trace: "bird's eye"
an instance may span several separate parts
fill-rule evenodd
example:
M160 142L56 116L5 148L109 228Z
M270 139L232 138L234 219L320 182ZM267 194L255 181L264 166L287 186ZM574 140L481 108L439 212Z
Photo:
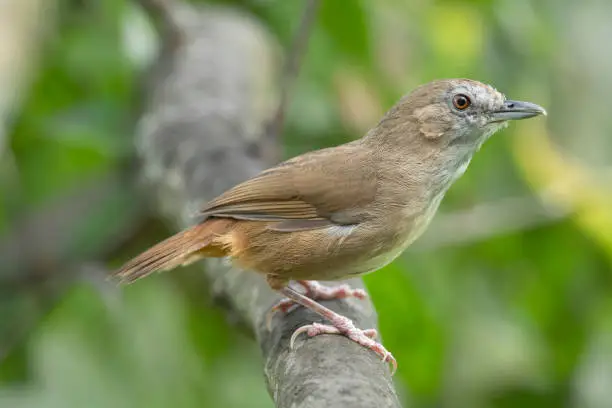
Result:
M464 110L468 108L471 104L471 101L469 97L463 94L458 94L453 97L453 106L459 110Z

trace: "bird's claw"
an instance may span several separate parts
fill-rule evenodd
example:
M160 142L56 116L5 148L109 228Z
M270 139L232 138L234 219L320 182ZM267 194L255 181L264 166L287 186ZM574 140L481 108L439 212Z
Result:
M310 337L314 337L321 334L338 334L346 336L351 340L373 351L380 356L382 361L392 365L391 375L394 375L397 370L398 365L396 360L390 352L385 349L383 345L373 340L378 336L377 330L373 329L368 329L364 330L358 329L352 323L346 324L339 328L334 326L315 323L303 326L294 331L290 339L289 346L290 350L294 350L295 341L300 334L305 333Z
M276 312L280 311L285 314L298 307L298 304L291 300L286 298L281 300L276 304L267 312L266 319L266 326L268 330L271 330L271 326L272 320Z

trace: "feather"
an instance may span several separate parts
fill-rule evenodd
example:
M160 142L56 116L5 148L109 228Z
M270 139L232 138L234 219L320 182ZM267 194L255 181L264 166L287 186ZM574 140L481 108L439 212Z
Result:
M360 213L351 210L365 207L373 201L376 193L377 181L375 169L371 152L357 144L353 143L330 149L325 149L305 154L282 163L236 186L209 203L200 213L207 217L217 217L256 221L280 221L270 227L270 229L280 231L300 231L338 224L349 225L362 221Z

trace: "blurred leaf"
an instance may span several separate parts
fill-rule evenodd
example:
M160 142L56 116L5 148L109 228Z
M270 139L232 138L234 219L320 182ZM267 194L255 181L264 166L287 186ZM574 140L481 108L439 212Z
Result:
M124 297L111 285L101 285L102 293L85 286L75 287L41 328L31 345L34 358L32 362L36 380L30 387L23 389L17 387L0 390L0 401L10 407L110 407L165 407L169 406L200 407L204 401L214 406L239 407L245 406L260 407L270 406L260 377L259 368L243 371L235 364L246 359L228 357L222 364L209 369L206 362L194 347L186 327L186 306L176 291L158 281L152 280L126 292ZM246 386L241 390L234 387L234 393L219 394L220 384L229 382L232 376ZM253 404L253 390L260 394L257 399L262 402ZM248 360L249 353L242 353Z
M371 35L369 31L366 6L362 0L345 0L341 1L322 1L321 8L319 12L320 23L337 49L354 63L361 65L369 65L371 60L372 53L371 48Z
M395 262L379 271L366 276L366 284L376 306L384 342L387 348L392 352L399 363L399 373L406 382L407 387L411 392L429 397L433 397L439 388L444 354L445 335L443 328L433 314L426 295L417 288L414 283L402 269L399 262Z
M550 199L558 202L562 205L568 205L574 208L576 212L576 222L601 245L606 249L612 266L612 191L607 184L599 184L597 175L591 175L586 167L564 156L552 146L546 131L540 122L534 121L527 125L530 129L525 136L516 139L515 147L517 161L522 167L527 179L539 189L547 190ZM537 159L533 156L537 153Z
M21 175L24 198L28 203L38 203L64 189L72 186L83 177L109 169L121 154L125 152L131 144L130 138L126 137L131 102L129 98L132 92L132 71L122 52L120 41L120 17L123 10L123 2L119 0L100 2L87 2L80 8L72 8L63 3L57 37L50 40L48 45L40 74L14 128L11 143Z
M464 2L459 3L455 3L431 8L428 13L429 41L436 59L444 61L444 70L448 72L458 71L469 65L480 56L483 46L483 24L481 15L468 3Z
M110 167L108 160L97 151L90 148L78 146L69 147L64 144L53 141L44 141L40 140L37 144L39 148L31 150L21 160L21 180L23 184L23 192L28 201L35 203L41 203L44 199L53 197L58 192L74 186L85 176L94 174Z

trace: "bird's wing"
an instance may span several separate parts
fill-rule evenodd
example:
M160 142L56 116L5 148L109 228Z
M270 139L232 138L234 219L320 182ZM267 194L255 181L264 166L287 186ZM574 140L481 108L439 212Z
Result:
M258 221L278 221L269 228L281 231L294 231L320 228L332 225L349 225L359 223L365 215L362 209L374 200L377 186L376 171L371 158L366 150L354 145L346 145L337 147L311 152L284 162L234 187L210 202L202 209L201 214L205 216L222 217Z

